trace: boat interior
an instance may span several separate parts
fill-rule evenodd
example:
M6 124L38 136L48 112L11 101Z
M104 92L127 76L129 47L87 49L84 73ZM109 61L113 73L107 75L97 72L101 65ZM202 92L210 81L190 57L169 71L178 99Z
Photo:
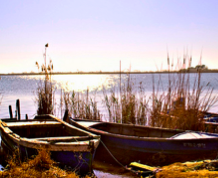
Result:
M92 125L90 125L88 126L97 130L103 131L109 133L123 135L129 136L146 137L154 137L165 138L169 138L177 134L184 132L185 131L180 130L176 130L163 128L153 127L145 126L133 125L125 124L121 124L106 122L96 122ZM80 125L87 126L87 122L85 121L80 121L78 122Z
M58 137L63 137L82 136L87 136L88 134L80 130L71 128L72 127L67 127L67 126L59 122L53 121L42 122L34 121L29 121L27 122L11 122L7 123L7 127L14 133L20 136L21 137L29 138L33 138Z

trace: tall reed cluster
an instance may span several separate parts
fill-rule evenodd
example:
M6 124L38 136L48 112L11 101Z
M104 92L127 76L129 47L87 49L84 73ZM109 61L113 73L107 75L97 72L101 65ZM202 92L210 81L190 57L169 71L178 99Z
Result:
M189 73L189 70L178 70L180 64L177 64L177 72L172 73L171 70L172 70L169 57L168 58L168 73L163 74L159 74L158 80L153 73L152 76L152 94L147 101L141 84L139 88L139 92L135 92L133 89L134 84L131 81L130 76L128 77L127 84L123 85L121 89L120 96L113 88L110 94L107 94L104 90L104 101L109 117L109 122L117 122L135 124L145 125L146 123L151 126L177 129L192 130L205 130L205 126L203 116L218 100L218 96L213 94L213 89L210 85L210 83L203 84L201 78L202 73L200 69L195 73ZM190 56L186 55L183 60L182 68L188 63L189 67L192 59ZM168 84L164 83L166 79L163 80L162 77L167 77Z
M150 115L149 125L153 126L177 129L192 130L205 130L205 126L203 121L203 113L207 112L210 108L212 106L218 101L218 97L212 95L213 89L208 82L207 84L201 84L201 71L198 71L197 73L179 72L173 75L172 73L168 73L168 82L167 89L161 91L162 82L160 77L159 81L155 82L153 77L152 105L150 111L151 117ZM190 75L195 75L194 80L191 80ZM191 58L188 58L183 61L188 61ZM157 82L157 87L153 84Z
M160 74L158 79L154 76L157 74L152 74L152 96L145 96L141 81L137 92L131 79L131 75L129 74L126 81L121 84L121 79L120 82L120 87L118 87L119 91L116 91L116 86L109 91L104 88L103 91L103 97L102 101L108 114L108 121L112 122L133 124L146 125L176 129L193 130L205 130L204 125L203 114L209 111L210 108L218 101L218 97L213 95L213 89L210 85L210 83L202 84L201 79L201 72L200 68L196 73L189 73L189 70L183 69L187 62L190 67L192 58L190 56L186 55L183 60L183 64L179 71L179 62L174 73L171 72L173 64L170 64L170 57L167 58L168 66L168 73ZM68 110L71 116L91 120L102 120L102 114L99 109L95 97L90 96L89 88L83 93L74 91L70 92L65 91L61 99L61 106L64 106L64 110ZM54 86L51 79L53 67L52 60L46 67L46 59L44 64L40 67L46 78L39 85L37 91L37 101L38 107L37 114L53 114L54 102ZM166 86L166 79L162 80L162 76L167 77L168 81ZM36 63L38 67L39 68L38 62Z
M53 114L54 110L54 104L55 88L54 84L52 82L52 78L53 64L51 59L48 65L46 65L46 53L44 54L45 60L44 64L41 65L41 71L44 75L44 80L41 80L38 84L38 85L36 93L36 102L38 109L37 108L37 113L38 115L43 114ZM38 63L39 62L36 62L36 66L37 66L39 71L40 71L40 67Z
M73 115L73 117L81 118L89 120L101 120L101 115L99 110L97 106L97 103L95 99L95 95L94 97L90 96L89 89L88 89L83 93L79 92L75 92L74 90L71 92L64 91L63 95L61 98L61 105L64 105L64 109L69 111L69 115Z
M115 91L115 88L111 89L109 93L107 93L105 89L103 91L104 97L103 101L105 105L108 112L110 122L124 123L135 124L145 125L147 121L147 101L143 91L142 84L141 82L140 84L139 91L134 91L133 88L134 84L131 80L131 76L129 75L128 74L127 81L123 86L120 86L120 93Z
M146 97L144 93L144 89L141 81L138 90L134 89L134 84L131 79L131 75L128 75L127 80L116 91L116 86L109 91L104 88L103 91L103 97L102 101L107 112L109 119L106 121L112 122L145 125L168 128L190 130L205 130L205 126L203 117L204 113L208 112L211 107L218 101L218 97L213 95L213 89L210 85L210 83L202 84L201 79L201 70L196 73L182 72L173 73L169 72L170 73L160 74L157 80L157 74L152 74L152 95ZM99 110L97 107L97 102L89 96L89 89L83 94L75 91L71 93L64 92L64 100L65 109L68 109L73 116L92 120L101 120L102 118ZM162 82L166 82L166 77L167 77L168 84ZM165 79L161 79L164 75Z

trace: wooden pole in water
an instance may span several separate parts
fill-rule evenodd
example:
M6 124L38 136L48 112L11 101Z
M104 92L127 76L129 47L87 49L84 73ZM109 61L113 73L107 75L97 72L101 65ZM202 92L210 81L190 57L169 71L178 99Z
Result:
M19 99L17 99L16 103L17 117L19 121L20 119L20 103Z
M121 60L120 62L120 97L121 95Z
M62 101L63 103L62 98L62 88L61 90L61 104L60 102L61 108L61 118L62 116Z
M68 122L68 116L69 112L67 108L65 111L65 113L63 119L63 121Z
M122 100L121 87L121 59L120 62L120 105L121 109L120 114L120 121L122 124Z
M13 118L12 107L13 106L9 105L9 111L10 119L12 119Z

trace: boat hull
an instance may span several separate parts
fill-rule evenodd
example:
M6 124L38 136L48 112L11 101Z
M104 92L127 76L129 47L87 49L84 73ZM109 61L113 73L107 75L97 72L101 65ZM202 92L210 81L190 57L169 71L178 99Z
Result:
M176 162L181 162L197 160L212 159L216 159L218 147L218 134L210 134L207 136L212 138L206 138L180 139L176 139L171 136L184 132L180 130L165 129L148 127L144 126L140 126L111 123L106 123L105 126L98 127L97 124L92 126L86 127L80 126L82 128L101 136L101 143L97 149L95 159L101 161L105 161L114 163L118 162L124 165L128 165L132 162L138 162L149 165L154 166L162 166L170 164ZM71 120L71 124L75 124L79 126L77 123ZM113 130L113 133L109 132Z
M51 157L61 168L65 168L70 169L74 171L80 175L86 175L93 172L92 169L92 164L97 147L100 141L100 137L98 136L92 139L93 135L87 135L91 138L89 140L85 140L79 141L80 138L78 136L78 141L73 140L63 135L62 136L62 140L58 140L58 136L54 137L44 138L31 138L33 135L30 134L28 138L19 137L14 133L7 129L7 127L2 125L1 128L1 143L3 150L5 156L12 155L15 149L19 149L19 153L22 160L24 160L38 154L37 150L41 148L45 148L50 151ZM20 130L29 129L24 127L21 129L13 128L13 130L22 134ZM50 129L50 131L47 127L48 133L52 131L57 128ZM42 128L46 126L42 124ZM63 132L62 134L66 134L68 133ZM64 127L61 124L60 127ZM82 130L80 134L84 132ZM37 133L40 134L42 135L42 133ZM77 133L78 132L72 131Z
M57 162L59 167L64 168L70 169L81 175L85 175L93 172L92 167L92 161L94 158L94 156L95 152L91 154L90 152L79 152L61 151L50 151L51 155L51 159L52 159L56 162ZM14 148L14 146L18 148L19 148L19 152L21 156L21 159L24 160L27 158L31 158L33 155L37 155L38 150L31 148L29 148L21 146L17 147L17 145L13 145ZM2 140L1 143L5 157L7 157L13 153L12 149L8 147L7 141Z
M216 159L217 153L218 143L209 143L205 140L197 141L179 142L175 143L174 141L162 142L153 140L151 141L120 138L110 136L105 136L101 135L101 142L97 150L96 154L95 159L103 161L111 162L112 163L116 163L116 160L122 164L127 165L132 162L138 162L149 165L154 166L162 166L177 162L181 162L197 160Z

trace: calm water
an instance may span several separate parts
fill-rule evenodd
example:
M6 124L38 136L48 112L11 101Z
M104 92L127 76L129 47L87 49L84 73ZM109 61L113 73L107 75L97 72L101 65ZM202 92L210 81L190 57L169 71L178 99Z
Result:
M88 88L90 92L90 96L94 98L98 103L98 107L103 115L107 118L106 108L103 104L103 87L109 92L111 88L115 88L115 92L118 94L119 93L120 79L120 75L56 75L52 77L56 87L55 98L55 115L59 117L63 117L63 111L61 112L60 100L61 92L61 88L70 91L77 91L84 92ZM1 76L0 85L0 92L2 98L0 108L0 116L1 118L9 116L8 106L11 105L12 107L13 113L15 113L15 104L17 99L20 99L21 111L21 117L24 118L27 113L30 119L35 115L37 110L37 106L35 102L35 93L37 88L37 84L44 76L24 76ZM141 82L141 84L144 92L147 97L151 96L152 92L152 75L154 76L154 81L156 84L161 77L160 90L164 90L168 84L168 80L169 74L132 74L130 77L133 84L135 90L138 90ZM201 79L203 87L207 85L214 88L213 95L218 95L218 73L203 73ZM128 79L127 75L121 75L121 86L125 85ZM194 80L197 74L190 74L190 83L194 83ZM211 111L216 112L218 111L217 104L211 108ZM171 73L171 79L173 76ZM174 78L176 75L174 73Z

